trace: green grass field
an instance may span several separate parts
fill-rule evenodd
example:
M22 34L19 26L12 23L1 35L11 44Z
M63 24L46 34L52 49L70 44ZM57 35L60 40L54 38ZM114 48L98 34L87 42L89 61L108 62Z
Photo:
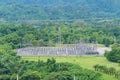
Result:
M55 56L57 57L52 57L55 58L57 62L67 62L80 65L82 67L87 69L94 70L93 67L93 66L97 64L104 65L108 67L113 67L117 69L118 71L120 69L120 65L119 67L118 63L109 62L105 57L90 56L79 57L73 56L65 57L61 57ZM23 60L37 61L39 59L45 61L49 58L53 58L51 57L39 57L34 56L30 57L22 57ZM106 80L117 80L114 76L103 74L103 78Z

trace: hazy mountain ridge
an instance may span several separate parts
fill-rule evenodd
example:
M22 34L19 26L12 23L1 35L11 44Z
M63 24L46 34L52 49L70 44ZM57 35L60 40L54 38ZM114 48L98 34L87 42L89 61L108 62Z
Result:
M97 18L116 18L120 17L120 9L119 11L120 5L119 6L120 1L118 0L28 0L0 0L0 18L3 20L59 20L57 19L61 20L76 19Z

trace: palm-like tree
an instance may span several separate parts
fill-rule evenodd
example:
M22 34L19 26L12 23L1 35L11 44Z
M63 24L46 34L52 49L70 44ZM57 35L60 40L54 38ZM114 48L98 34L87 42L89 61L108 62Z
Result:
M114 75L116 71L116 69L112 67L109 68L110 74Z
M93 67L95 70L96 71L100 70L99 69L99 64L94 65Z

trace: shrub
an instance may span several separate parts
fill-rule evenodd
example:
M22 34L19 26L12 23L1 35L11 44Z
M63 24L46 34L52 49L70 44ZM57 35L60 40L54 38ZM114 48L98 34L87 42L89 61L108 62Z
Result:
M116 48L112 49L113 50L104 54L106 54L106 58L110 61L115 62L119 62L120 60L120 47Z
M41 77L39 72L35 71L33 72L28 72L23 74L20 80L41 80Z

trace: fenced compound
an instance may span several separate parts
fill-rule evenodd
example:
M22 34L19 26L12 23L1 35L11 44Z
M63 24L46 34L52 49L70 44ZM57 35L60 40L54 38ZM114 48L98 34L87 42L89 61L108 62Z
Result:
M83 43L79 43L79 44L72 45L61 47L30 47L18 49L16 50L19 56L78 56L93 55L99 55L99 53L97 51L97 46L93 45L95 46L88 45L90 44Z

